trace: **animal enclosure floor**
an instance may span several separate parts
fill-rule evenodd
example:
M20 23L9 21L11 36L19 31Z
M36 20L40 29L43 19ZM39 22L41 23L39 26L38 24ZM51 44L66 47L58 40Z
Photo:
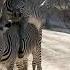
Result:
M42 34L43 32L42 43L42 70L70 70L70 34L59 32L51 31L47 30L43 30ZM32 59L32 55L30 55L29 58L29 63L28 61L29 65L28 63L29 67L28 65L28 70L32 70L32 66L31 63ZM18 70L16 68L13 70Z

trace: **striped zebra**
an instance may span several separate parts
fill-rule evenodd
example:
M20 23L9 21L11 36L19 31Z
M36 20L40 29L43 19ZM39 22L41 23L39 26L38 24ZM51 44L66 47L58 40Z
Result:
M3 30L0 30L0 65L1 65L7 69L8 70L13 70L14 64L15 61L18 56L19 42L18 30L18 26L14 25L15 26L11 26L10 29L9 29L5 27L3 27ZM2 70L1 68L0 70ZM0 23L1 23L1 22L0 21Z
M21 38L20 42L21 42L20 46L21 45L19 48L19 53L18 57L21 58L23 57L24 61L28 56L30 52L31 53L33 54L33 61L32 62L33 70L35 70L36 64L37 66L37 70L42 70L41 65L41 43L42 35L42 31L40 26L37 26L35 25L40 23L40 21L32 17L28 19L30 20L28 21L30 23L27 23L27 21L24 21L22 20L23 18L21 20L19 24L21 24L19 30L20 28L19 32L21 33L19 33ZM23 70L27 70L26 64L27 66L27 60L26 63L23 65L25 65L25 69ZM22 67L18 65L18 62L17 65L19 68L19 70L21 70L21 68L19 67Z
M7 0L5 6L3 10L3 15L5 16L6 20L7 20L13 23L13 22L17 23L18 21L19 27L19 32L18 30L20 39L19 42L20 40L20 44L18 52L18 56L19 58L23 58L24 64L20 65L22 64L18 61L16 64L19 70L27 70L27 60L25 59L28 59L28 56L31 52L33 55L33 61L32 62L33 70L35 70L35 69L37 65L37 70L42 70L41 63L41 46L42 32L42 19L41 21L40 17L41 19L39 11L39 7L34 7L37 6L38 4L40 3L38 2L36 6L36 4L37 3L36 2L32 2L35 0L31 1L32 0L29 1L25 0L27 1L22 0L18 1L20 0ZM36 3L35 4L33 4L32 3ZM32 4L33 5L29 5L31 4Z

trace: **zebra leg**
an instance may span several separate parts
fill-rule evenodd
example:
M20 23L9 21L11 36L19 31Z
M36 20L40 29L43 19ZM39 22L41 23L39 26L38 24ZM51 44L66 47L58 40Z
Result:
M33 59L32 64L33 70L35 70L36 66L37 55L36 54L36 47L35 47L32 52L33 56Z
M7 70L13 70L14 66L14 62L11 62L7 68Z
M19 70L27 70L28 64L28 59L27 58L23 59L25 58L20 58L16 63L16 65L18 69Z
M33 67L33 70L35 70L37 64L37 70L42 70L42 67L41 67L41 46L40 45L35 47L33 51L32 51L32 54L33 54L32 68ZM40 47L39 46L40 46Z
M42 70L41 63L41 46L42 34L42 30L40 28L40 32L38 40L36 49L37 55L37 70Z
M37 62L36 60L37 64L37 70L42 70L41 63L41 47L39 47L40 45L37 47Z
M27 70L28 66L28 59L26 58L24 59L23 60L24 67L23 70Z

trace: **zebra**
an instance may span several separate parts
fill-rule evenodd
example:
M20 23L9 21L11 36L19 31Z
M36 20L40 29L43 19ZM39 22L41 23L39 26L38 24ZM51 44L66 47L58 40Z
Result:
M32 62L33 70L35 70L35 69L37 65L37 70L42 70L41 63L41 46L42 32L42 24L43 22L40 15L41 15L39 9L39 5L40 1L38 0L37 2L33 0L28 1L26 0L19 0L21 1L17 0L7 0L5 6L3 10L3 15L5 16L6 20L7 20L13 23L13 22L17 23L18 21L19 26L18 24L19 28L19 32L18 30L20 39L19 42L20 40L20 44L18 52L18 56L19 58L23 58L23 61L26 63L24 63L24 68L20 67L23 66L23 65L19 65L22 64L17 62L17 64L16 64L19 69L20 70L24 69L22 70L27 70L27 60L26 59L27 59L29 54L32 53L33 55L33 60ZM24 59L25 60L26 60L25 62Z
M9 31L8 27L5 27L8 25L4 26L4 25L8 23L2 18L2 11L4 3L6 0L1 0L0 3L0 70L4 70L3 69L5 70L5 68L8 70L13 70L14 64L15 61L17 56L18 51L19 47L18 49L19 45L19 37L17 33L18 29L18 27L16 26L11 27ZM13 29L14 29L14 30L13 31Z
M20 42L21 42L20 46L21 45L19 48L19 53L18 57L21 58L23 57L24 61L28 56L30 52L31 53L33 54L33 61L32 62L33 70L35 70L36 64L37 66L37 70L42 70L41 65L41 45L42 33L41 26L39 29L39 25L37 29L36 25L33 24L36 23L38 24L39 22L40 21L31 17L30 19L29 17L29 21L30 23L27 23L27 21L24 21L22 20L23 18L21 20L19 24L22 23L19 29L21 30L19 30L20 34L19 32L21 38ZM27 68L26 66L24 70L27 70ZM23 65L27 65L27 61L26 64ZM33 23L30 22L35 22ZM22 46L23 44L23 48ZM18 64L17 66L19 66ZM32 21L32 20L33 20L34 21ZM20 68L19 67L19 69L20 69Z
M1 28L0 33L0 65L1 65L7 69L8 70L13 70L14 66L14 61L15 63L16 59L18 56L19 42L18 30L18 26L14 25L14 26L9 27L11 28L3 27L3 31ZM1 68L0 70L2 70ZM1 22L0 21L0 23L1 23Z

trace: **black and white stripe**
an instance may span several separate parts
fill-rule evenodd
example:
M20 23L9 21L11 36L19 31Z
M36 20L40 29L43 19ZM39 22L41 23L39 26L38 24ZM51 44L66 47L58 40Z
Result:
M15 61L18 55L19 43L18 29L19 28L15 25L13 26L11 26L8 30L4 32L5 31L0 30L0 42L1 40L0 45L0 63L6 66L8 70L13 70L14 64Z
M7 46L5 49L4 54L2 56L1 61L7 61L5 60L9 59L10 56L12 51L11 46L11 38L9 34L9 37L7 33L6 37L7 36L8 45Z
M7 10L11 12L12 13L15 11L17 12L15 13L19 12L19 11L24 14L22 16L24 17L22 18L21 18L18 24L20 24L19 30L20 44L18 53L18 57L23 57L23 59L28 58L27 56L31 53L33 54L33 61L32 66L33 64L33 70L35 70L35 66L37 65L37 70L41 70L41 42L42 34L41 29L42 31L41 26L41 20L37 19L40 18L40 17L39 7L38 2L36 7L36 3L36 2L31 1L32 0L24 2L24 0L20 0L20 3L19 1L19 0L14 0L16 1L12 0L8 0L7 6ZM20 5L22 6L20 8L16 7L19 6L20 6ZM26 65L27 61L26 62L24 65L25 66L26 66ZM25 4L23 5L20 4L23 3ZM18 65L18 64L16 65L20 67L22 67ZM22 68L18 69L20 70ZM32 2L33 2L32 4L31 2ZM33 3L35 3L34 5ZM13 6L14 4L14 8ZM12 11L13 8L13 12ZM22 12L21 10L22 8ZM28 67L26 67L24 67L26 68ZM28 69L24 69L26 70ZM15 10L14 9L15 7ZM18 11L17 10L18 8Z

